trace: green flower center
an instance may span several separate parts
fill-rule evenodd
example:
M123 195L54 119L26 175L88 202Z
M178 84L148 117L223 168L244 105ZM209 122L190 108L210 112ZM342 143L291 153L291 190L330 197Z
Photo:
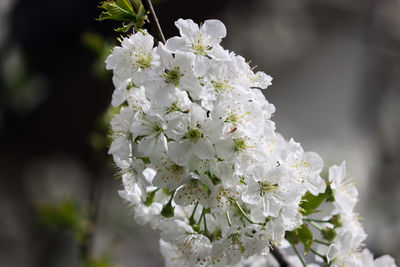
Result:
M168 114L172 112L176 112L178 111L182 112L181 108L179 106L178 102L174 102L171 106L166 108L166 113Z
M152 128L155 133L158 134L162 133L164 130L161 124L157 122L153 127L154 128Z
M164 76L166 80L165 82L169 84L175 85L175 87L178 87L180 82L181 77L185 76L184 75L180 73L179 65L178 67L177 65L174 69L170 70L165 70L164 72Z
M189 128L188 132L185 133L184 137L185 139L189 139L192 142L196 143L202 136L202 135L199 128L195 127L191 128Z
M238 122L239 118L239 116L238 116L234 113L230 113L225 120L226 123L230 123L234 124Z
M238 139L234 139L235 146L234 151L236 152L245 150L247 147L247 146L244 139L242 138L236 138Z
M267 182L260 182L262 181L259 182L260 188L260 196L262 196L262 197L268 192L270 192L277 189L278 188L278 184L271 184Z
M226 88L226 84L224 82L216 81L211 81L211 83L214 87L215 91L218 93L222 93L224 92Z
M201 34L200 34L199 38L197 42L191 44L192 52L193 50L194 54L200 55L207 56L207 54L211 49L211 47L203 43L203 38Z
M147 54L141 53L140 54L136 54L137 60L137 62L142 69L145 69L150 67L151 65L152 56L151 53L145 53Z

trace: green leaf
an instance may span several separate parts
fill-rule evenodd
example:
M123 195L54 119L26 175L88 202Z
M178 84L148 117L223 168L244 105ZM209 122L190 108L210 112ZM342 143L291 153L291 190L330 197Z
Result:
M100 15L98 19L100 21L109 19L123 21L136 21L136 14L133 9L132 5L129 0L109 0L101 3L99 7L105 10Z
M326 199L328 202L332 202L335 201L334 196L334 194L330 186L328 186L325 193L326 195Z
M295 245L299 244L301 242L304 246L305 250L305 254L309 252L312 246L314 241L314 237L313 234L309 228L305 223L298 228L293 231L288 231L285 233L285 237L288 241L290 244Z
M112 20L123 21L122 27L115 29L118 32L125 32L129 31L131 27L134 27L136 31L141 31L144 24L147 19L147 13L145 9L140 0L131 1L129 0L108 0L101 3L100 8L104 10L100 15L98 19L99 21L108 20ZM134 6L132 6L132 1Z
M144 24L144 22L147 18L147 13L143 5L141 4L138 10L138 12L136 18L136 27L142 27Z
M135 23L133 22L131 22L128 24L123 23L122 25L123 26L116 29L114 30L118 32L122 32L124 33L128 32L131 27L135 25Z
M299 239L296 233L294 232L296 231L287 231L285 234L285 238L287 239L289 243L293 245L297 245L299 243Z
M305 216L312 214L318 211L317 210L317 209L321 204L324 200L328 201L334 201L333 191L332 190L329 184L328 184L324 193L318 194L320 195L315 196L308 192L303 196L301 205L300 206L302 209L301 213Z
M308 224L303 224L303 225L296 229L295 231L296 231L300 242L304 245L305 251L305 253L308 253L310 250L314 241L313 233L311 231L307 225Z
M303 210L302 209L302 214L305 216L309 215L316 212L316 210L325 199L326 198L326 194L325 193L317 195L317 196L312 195L310 192L307 192L303 198L301 203L300 206Z

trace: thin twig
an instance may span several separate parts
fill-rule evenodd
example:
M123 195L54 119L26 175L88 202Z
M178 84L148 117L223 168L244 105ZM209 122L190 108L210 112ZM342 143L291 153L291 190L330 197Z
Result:
M272 246L271 254L272 252L272 254L278 262L281 267L292 267L292 266L287 259L287 257L285 253L278 247L276 246Z
M150 19L150 25L152 28L153 34L158 41L160 41L165 44L166 41L159 23L156 14L152 5L151 0L143 0L142 3L146 10L150 12L150 16L149 21Z

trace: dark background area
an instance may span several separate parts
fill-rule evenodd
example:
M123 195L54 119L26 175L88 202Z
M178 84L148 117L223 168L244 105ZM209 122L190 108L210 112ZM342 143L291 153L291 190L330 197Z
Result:
M83 205L93 202L97 205L95 231L93 238L93 254L109 252L121 266L161 266L157 235L147 226L135 225L129 210L118 196L119 182L114 179L114 170L104 150L93 148L93 133L99 132L99 118L107 111L113 89L110 73L98 71L105 67L84 41L87 33L99 34L108 43L115 45L118 34L113 29L117 24L109 21L99 22L94 19L99 15L98 0L64 1L0 0L0 266L78 266L79 249L70 233L48 229L40 222L37 210L39 203L53 203L70 196ZM155 8L166 38L179 34L173 23L179 18L190 18L199 23L207 19L218 18L226 24L228 35L221 45L242 55L274 78L273 85L265 91L266 98L277 107L275 119L278 132L301 142L305 150L315 150L325 159L326 167L347 160L349 173L357 180L361 200L357 209L361 214L368 234L367 245L377 256L388 252L400 261L400 141L400 4L397 0L367 0L345 1L312 0L296 1L238 0L208 1L163 0L155 2Z

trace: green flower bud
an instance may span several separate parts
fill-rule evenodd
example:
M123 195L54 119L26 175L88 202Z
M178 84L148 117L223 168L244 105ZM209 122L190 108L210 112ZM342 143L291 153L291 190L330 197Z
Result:
M324 238L329 241L333 241L335 238L337 234L335 230L335 229L326 228L321 231L321 232Z
M174 208L170 202L169 202L165 205L164 205L161 211L161 214L163 217L170 218L174 216Z
M337 228L342 226L342 218L340 214L336 214L338 215L334 215L329 221L330 223L334 225L334 228Z

